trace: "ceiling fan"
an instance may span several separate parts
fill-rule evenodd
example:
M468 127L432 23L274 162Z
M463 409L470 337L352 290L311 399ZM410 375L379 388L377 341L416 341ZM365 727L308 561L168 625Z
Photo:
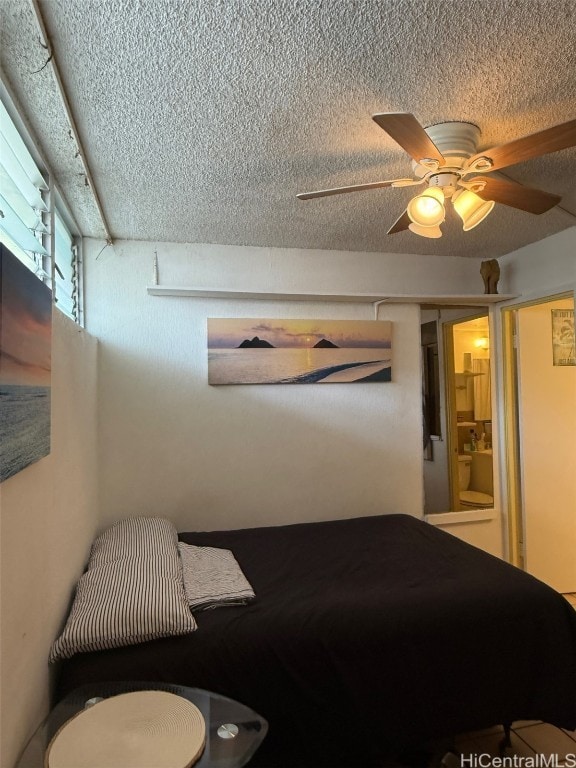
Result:
M358 191L388 187L403 187L425 185L425 189L412 199L404 212L387 232L391 234L408 229L416 234L430 238L439 238L442 234L440 227L446 216L446 202L449 198L463 223L464 232L474 228L488 216L496 202L535 214L540 214L549 210L561 200L560 196L524 186L511 180L489 177L485 175L509 166L549 153L576 146L576 119L513 141L477 152L481 130L474 124L463 122L446 122L424 128L411 113L380 113L372 116L374 121L412 157L413 178L404 178L386 181L381 181L296 194L302 200Z

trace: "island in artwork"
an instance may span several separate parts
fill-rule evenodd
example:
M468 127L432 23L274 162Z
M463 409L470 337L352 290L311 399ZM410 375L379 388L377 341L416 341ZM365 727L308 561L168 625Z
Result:
M314 348L320 349L321 348L338 348L338 345L337 345L326 339L322 339L314 345Z
M391 382L391 342L392 324L388 321L342 321L209 318L208 323L208 361L209 381L210 385L239 384L281 384Z
M251 339L246 339L238 345L238 348L274 348L274 346L265 340L261 339L257 336L256 336Z

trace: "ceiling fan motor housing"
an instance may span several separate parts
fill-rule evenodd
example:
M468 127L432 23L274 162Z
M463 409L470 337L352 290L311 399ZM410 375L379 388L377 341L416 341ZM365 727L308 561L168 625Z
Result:
M471 123L453 121L430 126L424 130L447 161L447 165L443 167L442 171L461 170L465 161L476 153L481 133L479 127ZM421 179L429 173L432 167L413 161L412 166L414 174Z

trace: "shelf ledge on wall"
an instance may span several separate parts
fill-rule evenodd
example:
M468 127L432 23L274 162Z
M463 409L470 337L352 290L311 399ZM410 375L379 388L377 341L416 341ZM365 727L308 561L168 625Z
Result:
M203 298L262 300L296 301L375 303L398 303L435 305L474 306L480 307L517 298L517 295L499 294L457 295L411 295L397 294L393 295L358 293L313 293L267 292L232 290L218 290L212 289L154 285L147 287L147 294L155 296L166 296Z
M446 526L469 523L486 522L492 521L496 519L497 515L496 509L492 508L476 509L426 514L425 521L436 526Z

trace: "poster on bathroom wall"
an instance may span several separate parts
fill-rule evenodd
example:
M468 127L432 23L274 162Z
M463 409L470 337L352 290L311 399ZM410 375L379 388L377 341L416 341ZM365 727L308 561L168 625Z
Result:
M50 289L4 246L0 245L0 482L4 481L50 453L51 383L51 349L52 295Z
M208 318L208 376L210 385L253 384L383 383L391 381L392 324L388 321L354 321L283 319L234 319Z
M552 309L552 332L553 366L576 366L575 332L574 321L574 309Z

